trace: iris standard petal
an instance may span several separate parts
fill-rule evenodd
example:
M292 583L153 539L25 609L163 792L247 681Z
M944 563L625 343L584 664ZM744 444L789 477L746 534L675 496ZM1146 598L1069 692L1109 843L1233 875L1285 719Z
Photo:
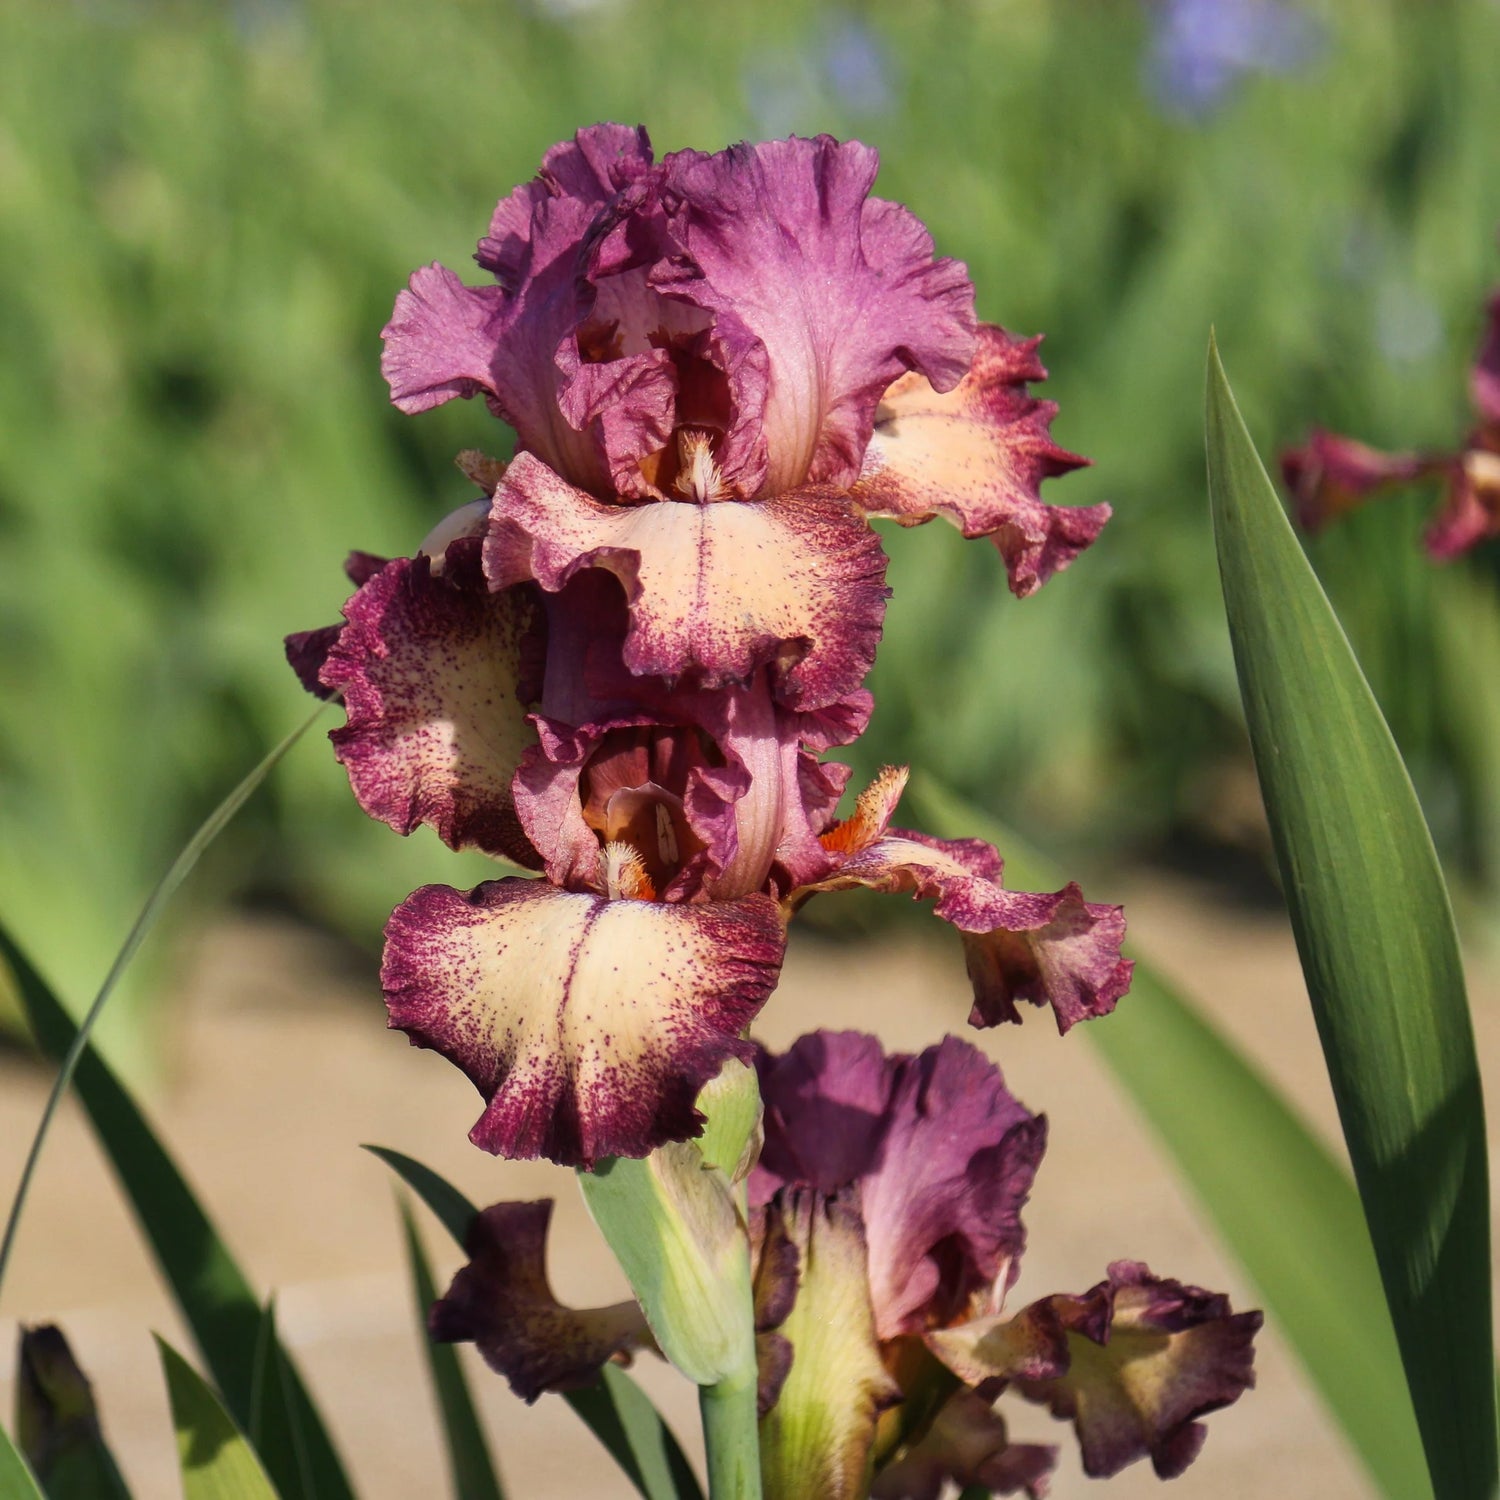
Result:
M1086 465L1088 461L1055 445L1048 430L1057 406L1029 396L1027 382L1044 380L1047 373L1036 354L1040 338L1020 339L993 325L981 325L973 365L954 389L939 392L921 373L906 373L885 391L874 414L874 433L850 496L863 513L913 525L944 515L968 538L991 536L1005 561L1012 591L1021 598L1032 593L1095 540L1110 515L1110 506L1066 507L1048 505L1039 498L1041 481Z
M470 1139L495 1154L585 1166L610 1155L643 1156L662 1143L694 1137L702 1126L693 1100L728 1058L753 1055L740 1035L776 985L786 937L775 903L761 894L728 903L669 904L564 891L544 881L515 878L485 883L466 895L443 886L424 886L399 906L388 924L382 976L392 1026L455 1062L487 1101Z
M877 401L893 379L917 368L942 390L954 386L969 366L974 348L973 289L960 262L934 258L932 240L918 220L900 205L869 197L879 159L871 147L823 136L732 147L714 155L685 150L664 159L661 197L679 257L658 267L652 279L664 291L739 320L768 351L769 383L762 420L769 464L761 493L776 495L808 482L846 486L858 474Z

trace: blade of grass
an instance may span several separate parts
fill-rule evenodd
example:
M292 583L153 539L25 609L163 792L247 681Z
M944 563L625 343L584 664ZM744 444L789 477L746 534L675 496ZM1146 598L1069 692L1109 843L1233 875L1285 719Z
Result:
M1350 1176L1286 1101L1194 1005L1138 955L1131 991L1114 1014L1081 1028L1144 1115L1232 1252L1258 1289L1279 1332L1289 1341L1374 1482L1390 1500L1417 1500L1431 1493L1419 1434L1364 1216ZM925 777L917 777L909 793L927 827L946 838L978 834L1005 854L1007 884L1020 889L1057 889L1063 879L1014 834Z
M427 1333L426 1316L438 1293L409 1208L403 1200L400 1208L421 1336L441 1416L456 1500L503 1500L503 1492L454 1345L434 1341Z
M158 1336L157 1341L176 1431L184 1500L278 1500L277 1492L251 1447L215 1393L180 1355Z
M1486 1137L1482 1095L1460 956L1446 888L1412 785L1374 698L1261 465L1211 342L1206 402L1209 488L1226 608L1249 732L1304 973L1438 1498L1492 1496L1497 1472Z
M266 755L205 820L154 887L110 967L85 1016L68 1045L25 1162L0 1246L0 1287L4 1281L24 1205L51 1123L72 1079L92 1031L120 979L166 905L210 845L280 761L322 715L322 705Z
M248 1427L253 1403L256 1352L263 1314L251 1287L180 1172L129 1095L92 1048L83 1049L75 1073L78 1093L185 1319L236 1420ZM262 1454L286 1500L352 1500L352 1492L333 1443L293 1364L283 1352L286 1401L265 1411ZM70 1016L8 933L0 926L0 958L13 974L38 1044L53 1057L64 1056L77 1033ZM284 1408L295 1408L315 1486L302 1487L297 1447Z
M277 1452L279 1461L294 1465L301 1493L314 1496L319 1494L317 1463L309 1447L297 1391L296 1379L278 1335L274 1297L266 1302L259 1326L252 1377L251 1416L246 1433L256 1453Z
M570 1406L611 1455L645 1500L703 1500L702 1490L677 1439L648 1398L624 1371L613 1365L605 1365L598 1385L561 1393ZM368 1145L364 1147L390 1166L432 1211L462 1250L469 1224L478 1211L467 1197L430 1168L391 1148Z

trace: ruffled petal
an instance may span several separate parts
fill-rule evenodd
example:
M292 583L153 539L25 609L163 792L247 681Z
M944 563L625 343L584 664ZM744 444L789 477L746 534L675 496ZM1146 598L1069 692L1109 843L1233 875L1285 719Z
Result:
M874 432L851 496L863 512L915 526L941 514L958 526L966 538L991 536L1005 561L1012 591L1021 598L1032 593L1095 540L1110 515L1110 506L1062 507L1045 504L1038 494L1042 480L1085 466L1089 461L1056 446L1048 432L1057 407L1028 395L1027 382L1044 380L1047 373L1036 353L1041 338L1018 339L995 325L981 325L973 365L955 389L941 393L919 373L906 374L887 389L874 414Z
M1385 454L1353 439L1315 428L1304 445L1281 454L1282 477L1295 502L1299 525L1312 534L1377 493L1411 483L1443 468L1445 461L1413 453Z
M660 290L739 321L767 350L770 377L762 419L769 463L761 493L778 495L807 482L846 486L858 474L876 404L889 384L908 369L920 370L940 389L952 388L968 368L974 348L973 290L961 263L934 259L932 241L920 222L900 205L869 197L879 158L865 145L823 137L734 146L713 156L687 150L665 158L661 194L671 235L682 254L652 273Z
M284 645L286 658L306 691L326 702L338 695L321 680L321 671L343 628L341 623L287 635ZM352 551L346 559L344 571L357 589L387 565L388 559L359 551Z
M960 1390L945 1402L924 1437L878 1473L871 1491L872 1500L938 1500L949 1480L960 1490L973 1486L994 1495L1026 1494L1030 1500L1039 1500L1048 1493L1048 1481L1057 1461L1057 1447L1011 1442L1005 1420L973 1392Z
M764 1052L757 1058L765 1113L762 1155L750 1179L750 1202L765 1202L785 1184L804 1183L826 1192L856 1182L868 1248L870 1287L879 1338L884 1342L961 1316L975 1296L1012 1282L1026 1238L1019 1218L1045 1145L1045 1120L1033 1116L1007 1092L999 1069L968 1044L951 1037L918 1055L884 1054L877 1039L852 1032L802 1036L781 1058Z
M544 881L511 878L482 884L467 895L442 886L424 886L398 908L388 923L382 977L393 1027L452 1060L473 1082L488 1105L469 1138L492 1153L586 1167L605 1155L643 1156L661 1144L698 1135L702 1122L693 1100L728 1058L753 1055L739 1034L759 1010L778 979L785 937L774 901L759 895L732 902L676 905L563 891Z
M554 593L585 568L605 569L620 579L629 602L630 626L623 659L630 672L716 687L747 680L759 666L772 666L777 694L791 709L810 710L833 704L858 688L873 661L888 592L884 584L885 559L877 537L833 491L811 490L764 502L604 504L568 484L536 459L521 457L513 463L496 494L484 565L494 588L532 579Z
M498 286L467 287L449 270L436 264L415 273L384 331L383 369L397 407L415 413L451 399L484 393L492 409L516 429L520 448L538 454L574 482L603 494L611 488L608 445L625 441L642 454L661 441L675 397L676 374L658 354L646 351L612 374L609 392L585 391L566 401L568 379L591 354L586 326L595 295L585 271L586 243L595 221L625 187L650 168L650 147L643 131L598 125L546 153L540 175L500 203L476 259L500 281Z
M515 1394L530 1404L543 1392L572 1390L595 1382L604 1363L626 1359L636 1349L653 1345L642 1311L634 1301L591 1310L575 1310L558 1303L548 1283L545 1261L546 1240L553 1204L548 1200L496 1204L475 1215L465 1239L469 1263L457 1273L446 1295L431 1307L427 1328L437 1342L474 1342L488 1364L506 1378Z
M933 900L936 914L956 927L962 935L975 998L969 1024L979 1027L1020 1020L1019 1001L1051 1005L1062 1033L1078 1021L1108 1014L1128 988L1133 965L1120 954L1125 928L1122 908L1085 902L1076 883L1050 895L1008 891L1000 883L1002 863L992 847L978 840L942 841L920 833L894 829L846 858L832 874L808 884L788 899L793 905L813 892L861 887ZM825 845L833 845L840 832L838 826L823 835Z
M1105 1478L1147 1454L1161 1478L1177 1477L1199 1453L1207 1432L1198 1419L1233 1402L1254 1384L1253 1338L1263 1322L1260 1312L1233 1314L1226 1297L1152 1275L1143 1264L1120 1260L1109 1267L1108 1279L1080 1297L1055 1296L1033 1305L1013 1320L994 1318L928 1335L927 1344L962 1380L991 1396L1009 1382L1023 1395L1075 1424L1086 1474Z
M330 735L362 808L405 835L426 822L454 849L470 845L532 867L539 862L516 817L510 782L533 735L527 723L523 697L534 691L539 616L528 590L491 593L480 570L478 541L464 540L452 544L440 575L426 555L391 562L368 580L345 606L346 621L321 670L320 681L343 696L348 722Z
M777 1401L763 1420L759 1431L765 1500L853 1500L864 1491L867 1463L879 1410L900 1400L900 1392L881 1362L868 1295L865 1249L856 1195L849 1191L829 1197L810 1189L789 1187L770 1206L769 1213L781 1217L781 1231L796 1250L800 1272L795 1303L780 1330L793 1350L791 1366Z
M869 1252L871 1294L882 1341L960 1317L972 1299L993 1289L1001 1295L1017 1275L1026 1235L1020 1218L1046 1145L1046 1119L1031 1114L1007 1091L999 1069L975 1048L952 1037L914 1057L901 1059L887 1112L884 1145L877 1168L860 1179L861 1205Z

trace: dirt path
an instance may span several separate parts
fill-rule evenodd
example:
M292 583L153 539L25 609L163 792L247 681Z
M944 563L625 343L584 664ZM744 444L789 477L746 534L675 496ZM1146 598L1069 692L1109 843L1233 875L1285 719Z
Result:
M351 975L316 937L282 923L237 918L206 935L187 968L174 1080L154 1114L257 1284L278 1290L279 1321L331 1419L365 1500L402 1500L447 1492L404 1273L389 1173L356 1143L391 1144L434 1166L479 1200L556 1196L553 1281L562 1299L591 1306L625 1295L623 1283L583 1211L570 1174L546 1165L493 1162L465 1141L478 1101L455 1069L386 1032L373 975ZM1017 1297L1088 1287L1114 1257L1144 1258L1156 1271L1230 1291L1239 1306L1254 1298L1199 1220L1149 1136L1080 1034L1061 1040L1039 1014L1020 1027L973 1038L1002 1063L1015 1094L1051 1117L1051 1144L1028 1215L1030 1244ZM148 1329L185 1341L117 1193L76 1111L69 1108L53 1138L0 1311L0 1352L13 1348L17 1320L59 1320L96 1383L110 1437L140 1500L176 1494L171 1437ZM1227 911L1174 883L1154 880L1127 892L1136 941L1168 972L1184 981L1323 1128L1333 1133L1334 1117L1290 939L1280 918ZM814 1025L875 1029L891 1047L918 1049L948 1030L965 1034L966 990L958 944L902 940L854 949L833 946L797 933L784 980L758 1030L775 1047ZM1214 1418L1203 1459L1168 1492L1179 1500L1358 1498L1371 1493L1272 1328L1259 1347L1259 1386L1237 1410ZM473 1372L511 1495L525 1500L629 1493L562 1402L548 1397L528 1411L476 1362ZM0 1190L7 1199L46 1089L45 1075L16 1056L0 1057ZM1100 1491L1072 1461L1059 1472L1053 1495L1157 1496L1160 1483L1140 1465ZM649 1358L637 1370L686 1438L697 1425L692 1391ZM1484 1055L1500 1062L1494 989L1475 983L1475 1007ZM1018 1437L1068 1442L1068 1435L1039 1410L1011 1402ZM457 1264L445 1238L428 1236L441 1276ZM11 1407L10 1358L2 1354L0 1404Z

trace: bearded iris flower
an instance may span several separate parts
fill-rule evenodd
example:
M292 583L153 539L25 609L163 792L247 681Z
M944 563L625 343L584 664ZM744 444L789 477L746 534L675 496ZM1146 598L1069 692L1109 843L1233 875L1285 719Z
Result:
M585 1165L697 1134L696 1094L728 1059L753 1056L743 1033L776 985L789 916L815 893L859 885L926 897L963 935L975 988L974 1025L1019 1019L1018 1000L1052 1005L1060 1028L1109 1011L1130 980L1119 909L1086 903L1075 885L1048 896L1005 891L998 855L977 841L944 842L888 828L905 773L885 773L842 822L836 813L849 771L820 757L862 733L872 705L863 685L883 625L885 557L869 516L916 525L940 514L998 546L1016 594L1030 593L1098 535L1108 507L1057 508L1039 500L1040 480L1083 463L1050 441L1051 405L1031 398L1026 382L1044 377L1035 344L974 321L972 286L904 207L870 196L876 154L823 137L653 158L644 131L599 125L548 152L541 175L500 203L476 258L495 284L470 288L439 265L415 273L387 328L384 367L396 405L409 412L478 394L517 434L509 465L467 454L461 464L486 493L440 523L411 559L353 558L345 624L291 638L288 655L311 690L342 696L349 720L331 736L363 808L404 834L426 822L452 847L475 847L542 876L492 880L467 893L429 885L400 905L388 926L383 978L392 1025L456 1062L487 1100L471 1138L493 1153Z
M1470 395L1478 420L1459 451L1452 453L1384 453L1348 437L1315 428L1304 445L1281 455L1282 476L1294 499L1300 524L1312 533L1375 495L1435 477L1444 483L1444 501L1424 534L1426 550L1437 561L1448 561L1468 551L1484 540L1500 534L1500 296L1498 292L1489 299L1487 329L1470 376Z

